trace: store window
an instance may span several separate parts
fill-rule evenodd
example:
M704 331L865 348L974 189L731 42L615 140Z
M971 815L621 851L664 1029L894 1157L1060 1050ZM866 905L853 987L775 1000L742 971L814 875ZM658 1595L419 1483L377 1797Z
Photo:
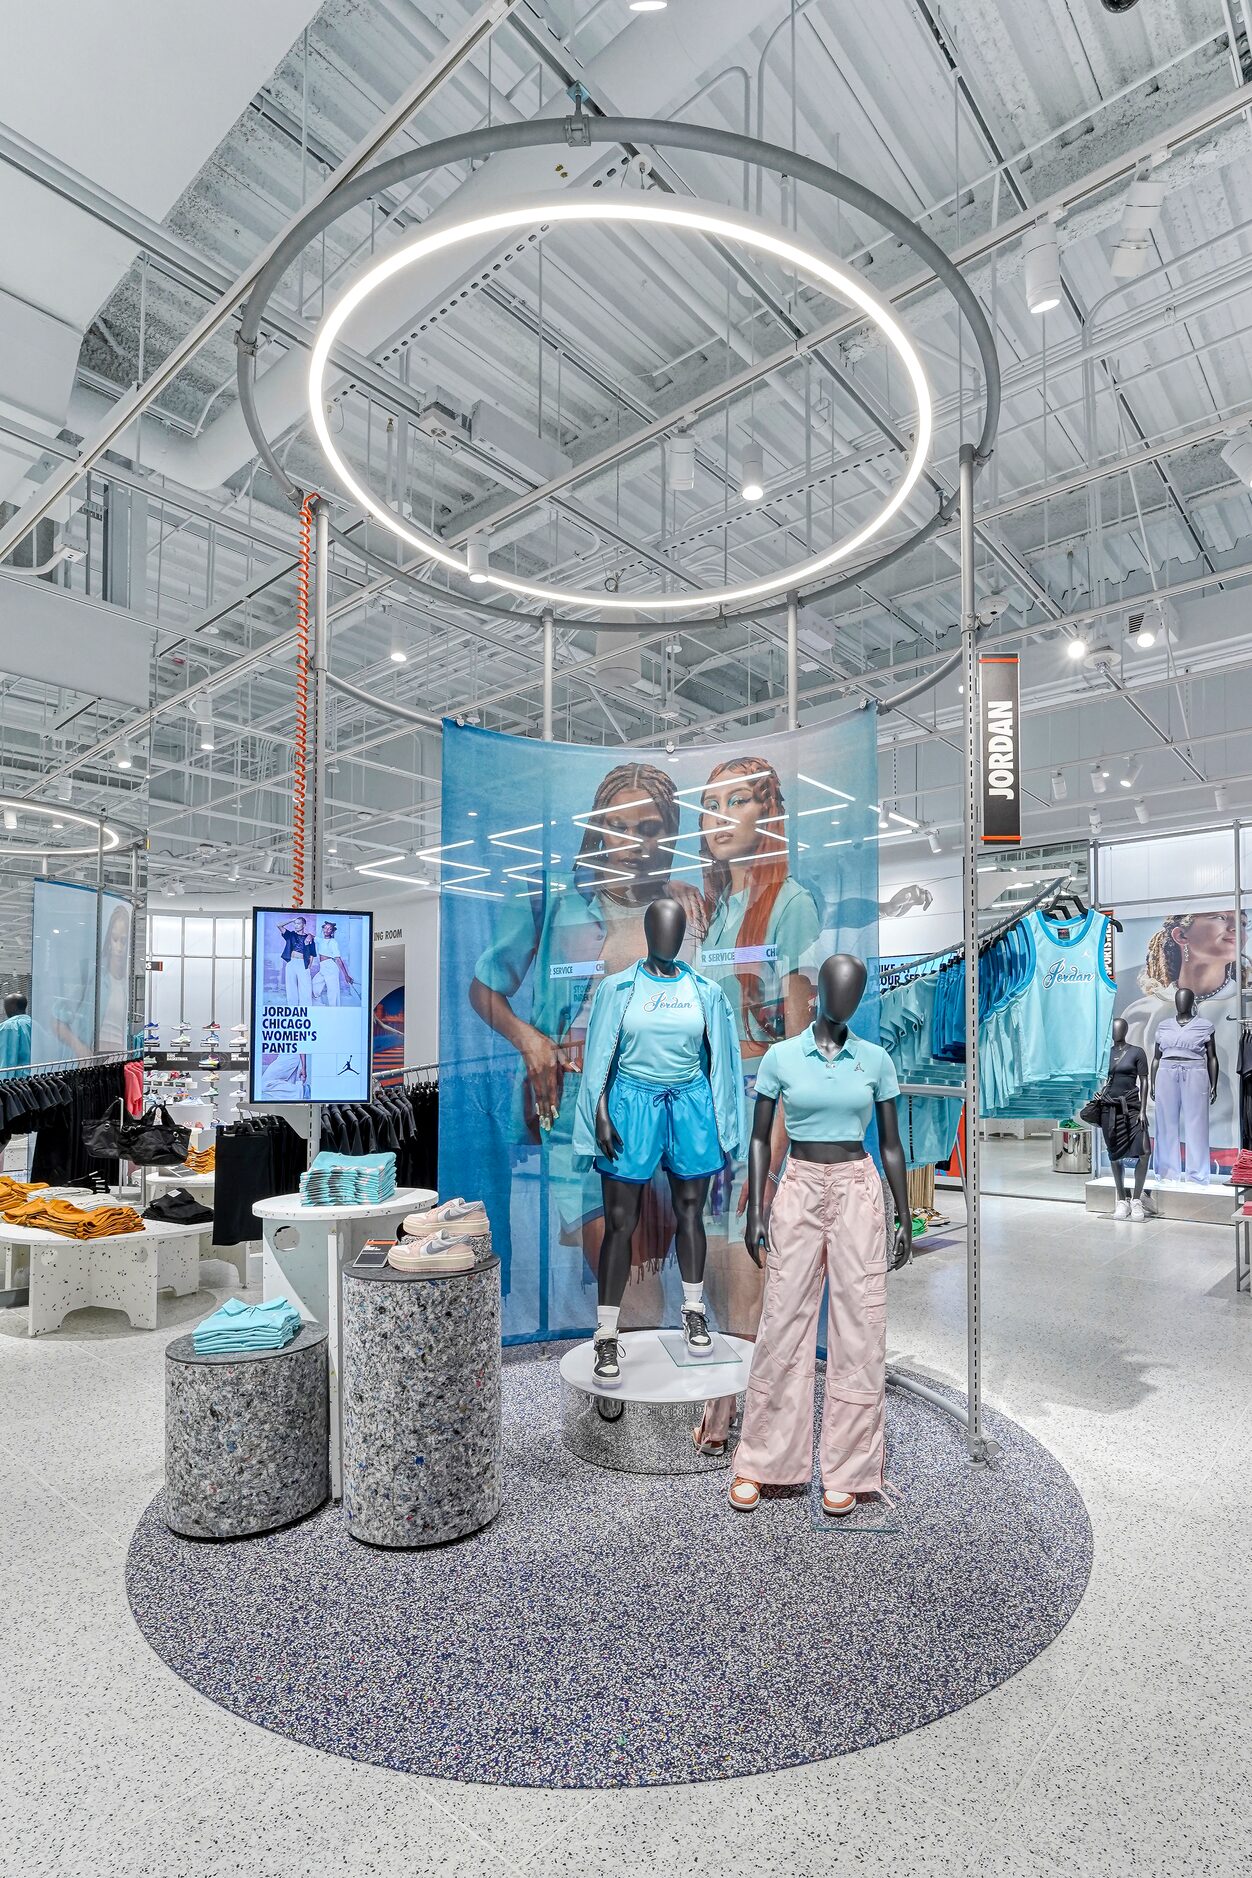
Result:
M153 915L149 922L148 1019L159 1025L164 1039L181 1023L194 1031L214 1020L227 1032L235 1024L248 1021L247 998L252 923L239 915L159 915Z

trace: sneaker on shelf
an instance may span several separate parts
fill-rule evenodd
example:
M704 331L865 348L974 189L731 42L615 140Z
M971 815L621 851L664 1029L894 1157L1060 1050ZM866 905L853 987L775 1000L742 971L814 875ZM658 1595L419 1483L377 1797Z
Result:
M684 1307L682 1314L682 1324L685 1346L692 1355L705 1356L710 1355L712 1348L712 1339L709 1329L705 1312L698 1307Z
M421 1240L439 1231L446 1225L455 1225L458 1231L468 1237L486 1235L490 1229L485 1208L479 1203L474 1203L458 1198L442 1203L428 1210L408 1215L402 1223L401 1232L409 1240Z
M1145 1221L1146 1215L1142 1199L1136 1198L1129 1203L1129 1218L1133 1221Z
M446 1273L470 1270L476 1262L471 1240L463 1234L441 1232L423 1240L398 1242L388 1255L388 1263L395 1269L409 1272Z
M593 1342L594 1361L593 1373L597 1381L605 1384L620 1381L622 1353L620 1340L615 1336L607 1335L601 1336L597 1335Z
M218 1057L209 1055L201 1058L200 1067L206 1069L214 1070L220 1068L220 1063Z
M1118 1199L1115 1204L1112 1215L1114 1219L1124 1220L1131 1218L1131 1205L1129 1201L1124 1199Z

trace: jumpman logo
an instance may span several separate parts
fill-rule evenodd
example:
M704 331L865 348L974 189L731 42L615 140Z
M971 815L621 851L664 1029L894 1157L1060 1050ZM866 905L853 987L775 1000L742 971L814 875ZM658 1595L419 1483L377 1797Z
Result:
M351 1056L349 1056L346 1060L344 1065L339 1072L340 1076L357 1074L354 1067Z

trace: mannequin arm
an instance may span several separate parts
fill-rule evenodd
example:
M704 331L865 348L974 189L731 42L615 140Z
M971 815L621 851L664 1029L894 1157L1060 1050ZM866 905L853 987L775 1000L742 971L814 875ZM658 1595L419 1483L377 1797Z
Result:
M1219 1079L1219 1066L1215 1042L1211 1037L1206 1044L1206 1053L1210 1087L1210 1103L1214 1102L1217 1096Z
M755 1102L752 1128L748 1151L748 1199L746 1212L745 1247L757 1268L762 1266L762 1251L767 1248L765 1217L768 1202L767 1187L771 1169L771 1137L777 1106L775 1098L758 1095Z
M893 1270L908 1262L912 1256L912 1211L908 1201L906 1160L899 1133L897 1108L894 1100L875 1103L882 1166L895 1204L898 1222L894 1240Z
M1161 1048L1158 1043L1154 1050L1151 1067L1149 1086L1149 1093L1154 1099L1158 1065L1161 1060Z
M611 1161L616 1159L622 1148L622 1139L609 1117L607 1085L597 1103L595 1122L596 1139L601 1152L606 1159Z

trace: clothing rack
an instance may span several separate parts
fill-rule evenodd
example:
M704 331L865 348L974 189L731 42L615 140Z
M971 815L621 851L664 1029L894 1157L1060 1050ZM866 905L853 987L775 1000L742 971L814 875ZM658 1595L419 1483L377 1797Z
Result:
M980 957L1034 911L1048 912L1064 897L1073 880L1073 875L1062 875L1045 885L1028 901L978 936L978 952ZM960 962L963 957L963 948L959 943L910 961L907 977L896 979L897 986L932 969L942 969Z
M82 1057L64 1058L46 1062L12 1065L12 1069L19 1070L24 1074L33 1074L49 1075L105 1065L116 1062L141 1061L138 1051L116 1051L101 1052Z

